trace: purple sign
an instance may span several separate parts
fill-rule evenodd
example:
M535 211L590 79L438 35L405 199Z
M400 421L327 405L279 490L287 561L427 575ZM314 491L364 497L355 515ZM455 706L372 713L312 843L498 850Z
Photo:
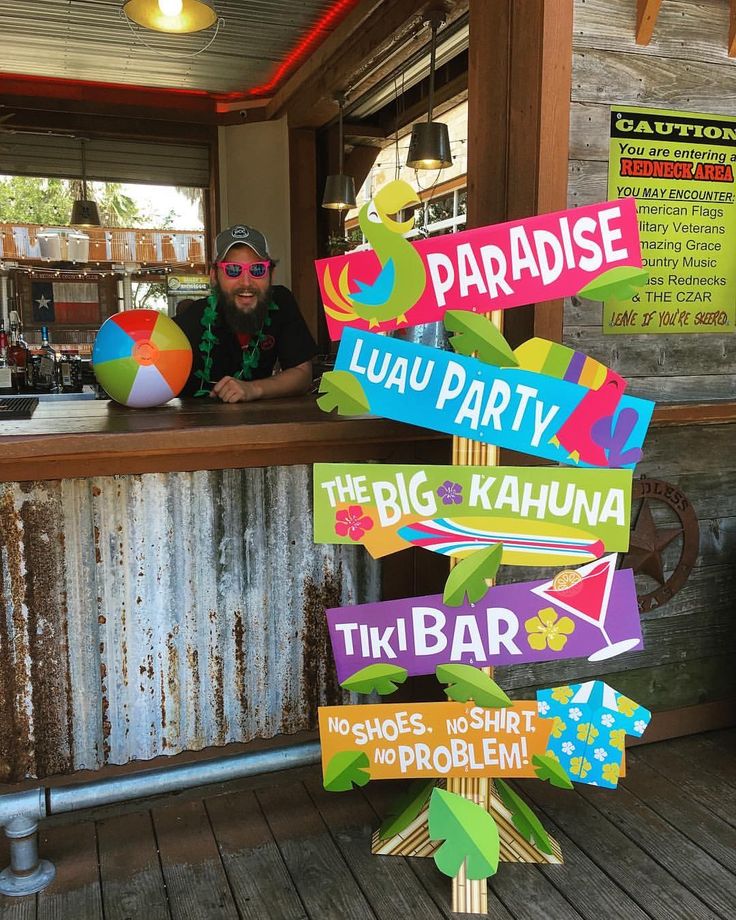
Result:
M438 664L461 663L482 667L586 657L592 661L600 661L643 646L634 578L631 569L615 571L615 553L574 570L561 571L551 580L495 586L478 603L454 607L445 606L440 595L330 609L326 611L330 635L340 683L370 664L386 663L405 668L410 676L433 674Z

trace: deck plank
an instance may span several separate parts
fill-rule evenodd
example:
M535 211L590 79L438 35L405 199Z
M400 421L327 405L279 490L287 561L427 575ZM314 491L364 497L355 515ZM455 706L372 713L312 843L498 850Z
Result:
M287 786L271 787L257 790L256 795L294 883L310 917L316 920L373 920L375 915L337 847L331 838L329 832L302 783L295 783Z
M145 916L147 920L171 920L162 871L157 852L157 846L150 813L122 815L100 821L96 823L105 920L125 920Z
M613 790L597 789L583 786L579 788L580 794L624 834L689 889L693 892L716 913L727 918L736 917L736 888L732 874L679 831L659 816L624 787Z
M307 915L255 796L252 790L217 796L207 800L206 805L226 873L241 917L247 920L303 920Z
M699 768L704 767L717 780L732 789L736 786L736 750L729 746L727 737L720 744L708 734L690 736L678 739L675 748L679 756L685 757ZM672 747L671 742L664 742Z
M692 797L732 826L736 828L736 788L722 782L716 757L692 759L684 754L669 740L650 745L644 745L637 749L638 756L668 780L680 788L682 795Z
M686 836L730 871L736 874L736 830L707 808L692 798L683 796L681 788L665 778L646 763L635 748L627 753L627 776L619 783Z
M655 920L715 920L717 915L671 875L640 849L581 796L574 791L556 789L543 782L524 783L524 793L540 808L608 875L620 886Z
M163 806L153 810L154 825L159 847L162 868L167 888L172 920L238 920L238 915L204 805L200 800Z
M38 894L37 920L69 920L76 917L85 920L102 920L103 914L97 852L96 829L92 821L78 824L64 824L40 826L39 854L54 863L56 870L56 877L52 885Z
M426 918L426 920L440 920L443 916L403 858L373 856L371 852L371 836L377 822L375 814L364 797L358 792L336 794L325 791L319 777L315 777L304 785L330 831L332 837L368 899L373 910L381 920L394 920L401 916Z

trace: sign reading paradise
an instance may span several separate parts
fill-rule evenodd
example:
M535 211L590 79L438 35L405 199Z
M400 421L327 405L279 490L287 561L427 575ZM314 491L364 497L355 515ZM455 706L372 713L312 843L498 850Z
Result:
M521 367L496 367L477 359L355 329L344 330L335 365L336 371L348 372L357 380L373 414L491 444L559 462L584 465L633 467L638 459L655 403L623 395L627 382L615 372L581 354L542 339L533 339L514 353L520 362L547 371L543 373ZM584 380L587 364L596 370L595 388L573 381Z
M608 190L611 197L632 196L636 197L643 263L650 277L647 286L630 298L604 303L603 331L610 334L649 333L732 333L736 328L736 263L732 245L736 234L736 186L733 179L736 162L736 117L623 106L612 107Z
M573 295L612 270L642 268L635 205L632 199L597 204L422 240L411 244L402 237L414 225L411 220L399 223L389 216L417 198L409 185L393 181L362 208L358 219L372 249L320 260L315 263L330 336L338 340L347 327L388 330L441 320L446 310L466 310L481 313Z
M368 763L363 762L372 779L416 777L471 776L532 777L536 774L532 758L546 751L554 720L539 718L537 701L515 701L511 707L496 709L458 703L380 704L349 706L319 707L319 720L323 773L326 777L332 757L366 754Z
M361 543L375 559L415 544L439 553L462 557L495 542L503 544L503 564L522 565L567 565L591 561L606 552L622 552L628 549L632 473L628 470L615 470L511 467L405 466L366 464L317 464L313 468L314 510L314 539L316 543Z
M433 674L439 665L456 663L484 667L586 657L599 661L643 646L634 577L630 569L615 571L616 555L611 555L572 571L561 572L554 580L492 586L480 602L452 607L444 604L441 596L411 598L330 609L326 613L338 678L341 683L371 664L391 664L407 670L408 676Z

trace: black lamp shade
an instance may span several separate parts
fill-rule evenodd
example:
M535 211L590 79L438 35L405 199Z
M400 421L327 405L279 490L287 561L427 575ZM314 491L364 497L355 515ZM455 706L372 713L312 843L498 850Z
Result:
M411 168L418 169L442 169L452 165L452 157L450 147L449 132L446 124L439 122L422 122L414 125L411 136L406 165Z
M342 174L328 176L326 181L322 204L324 208L336 210L347 210L356 206L356 199L354 181L354 177Z
M73 205L70 224L78 226L99 227L101 223L96 202L92 200L84 199L74 201Z

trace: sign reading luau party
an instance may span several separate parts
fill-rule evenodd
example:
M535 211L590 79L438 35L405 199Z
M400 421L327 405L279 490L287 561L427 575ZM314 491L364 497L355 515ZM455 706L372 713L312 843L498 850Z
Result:
M343 682L365 667L379 663L395 665L406 670L409 676L434 674L438 665L457 663L486 667L585 657L598 661L641 647L641 631L633 572L628 569L615 572L616 555L611 555L577 569L562 572L552 580L500 585L490 588L480 603L447 606L441 596L420 597L330 609L326 613L339 682Z
M632 472L625 470L543 468L314 464L314 538L317 543L361 543L375 559L415 544L445 555L463 556L495 542L503 545L503 563L514 565L562 565L586 562L608 552L628 550Z
M640 270L641 261L635 203L632 199L607 202L412 242L403 237L413 227L413 218L400 223L388 216L418 201L411 187L399 181L387 184L359 211L359 224L372 248L315 262L331 339L338 339L347 327L393 329L406 325L440 321L447 310L467 310L480 313L572 295L611 272Z
M355 329L347 329L342 337L335 366L336 372L347 372L356 379L373 414L414 425L419 418L424 427L561 462L600 466L634 466L638 459L654 406L653 402L623 395L627 382L618 374L578 352L541 339L532 339L514 353L518 367L495 367L477 359Z
M366 754L371 780L408 777L489 776L531 777L535 775L533 756L544 754L554 721L539 717L537 701L516 701L509 708L491 709L457 703L383 704L319 708L319 720L323 770L326 774L334 755Z

